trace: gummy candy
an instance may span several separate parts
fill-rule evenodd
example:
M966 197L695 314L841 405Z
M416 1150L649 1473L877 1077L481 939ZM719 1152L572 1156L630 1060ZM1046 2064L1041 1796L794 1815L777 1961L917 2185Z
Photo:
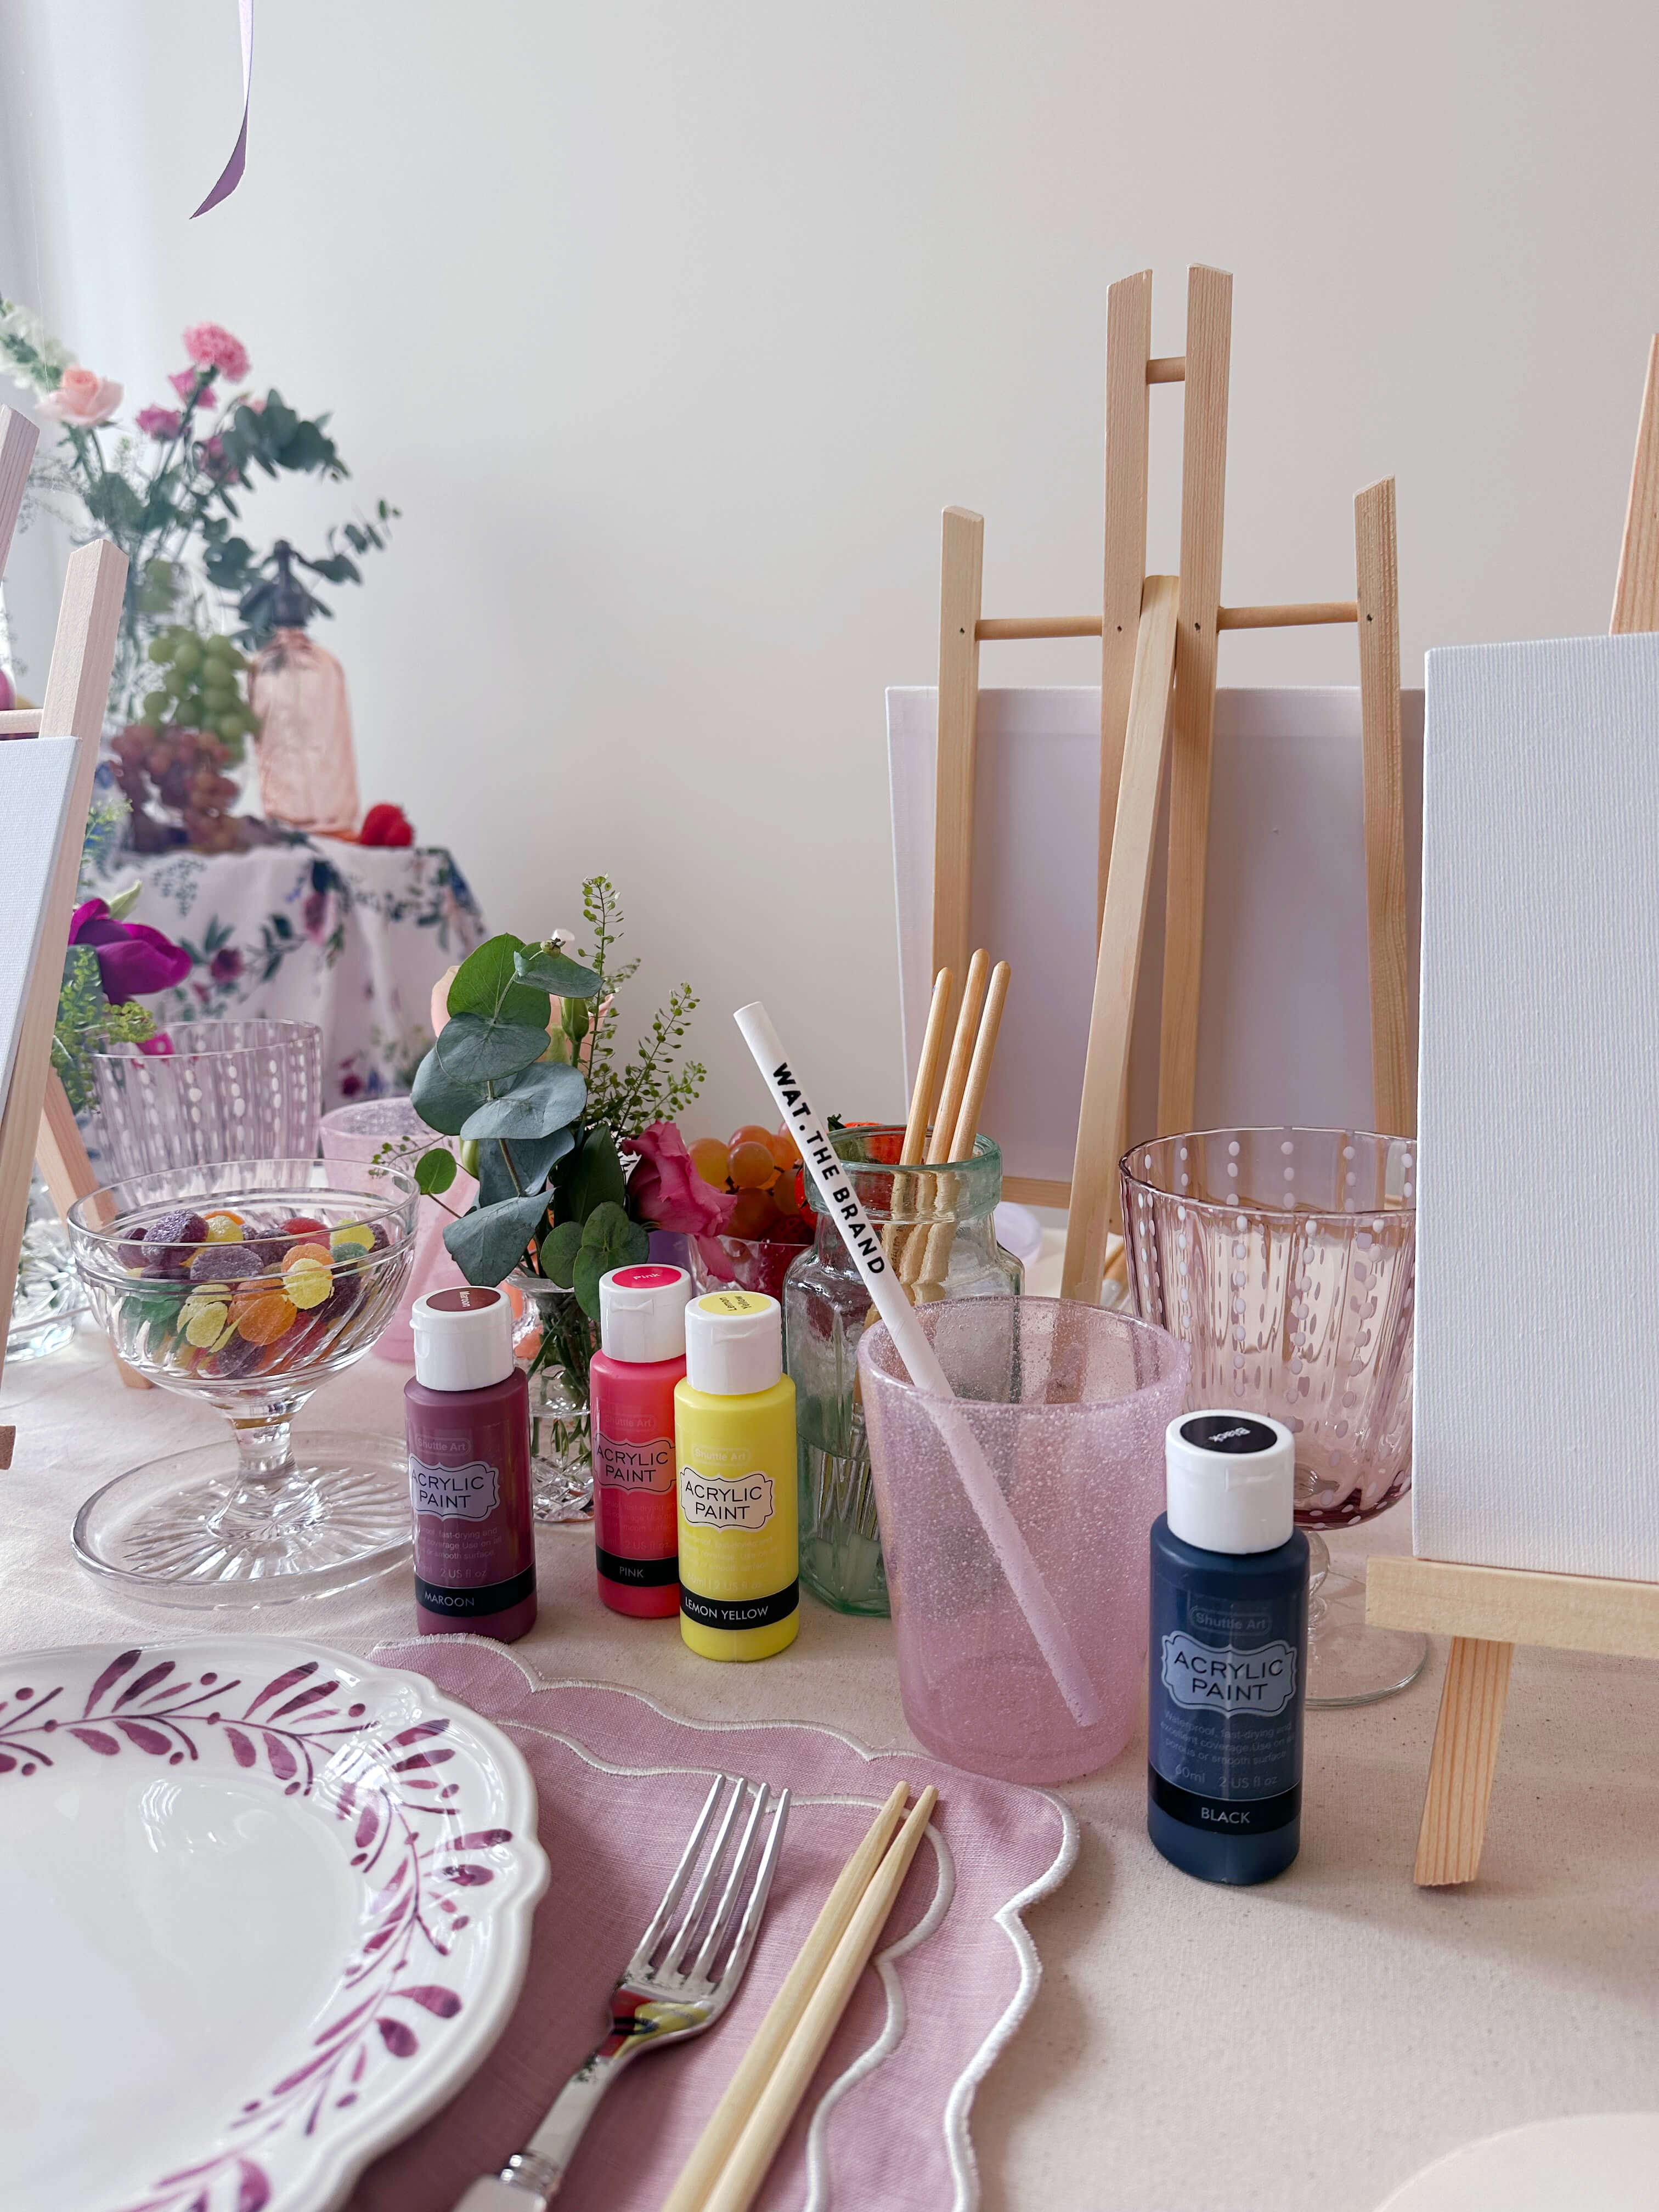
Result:
M239 1281L260 1273L261 1261L256 1249L247 1244L209 1243L198 1250L191 1261L189 1272L192 1283Z
M228 1285L206 1285L186 1299L179 1316L188 1344L201 1349L216 1347L229 1324ZM216 1297L209 1294L211 1291L221 1294Z
M308 1261L328 1267L331 1259L331 1253L327 1245L308 1241L293 1247L287 1254L283 1263L284 1276L298 1263Z
M284 1291L270 1287L250 1285L236 1292L231 1309L232 1318L240 1336L256 1346L270 1346L286 1333L296 1318L296 1308Z
M207 1241L213 1243L240 1243L244 1239L245 1232L241 1217L229 1212L219 1212L208 1214L205 1218Z
M335 1229L330 1240L333 1255L337 1258L343 1257L354 1251L371 1251L376 1249L374 1232L367 1224L348 1223Z
M297 1309L308 1310L319 1306L329 1297L332 1285L332 1273L327 1263L314 1257L315 1248L307 1247L285 1267L283 1273L283 1291Z

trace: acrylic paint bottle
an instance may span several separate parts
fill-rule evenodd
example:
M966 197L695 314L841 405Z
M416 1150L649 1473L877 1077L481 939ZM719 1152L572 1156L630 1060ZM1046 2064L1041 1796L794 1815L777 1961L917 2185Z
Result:
M722 1661L761 1659L780 1651L794 1640L799 1619L795 1390L781 1368L781 1307L769 1297L732 1289L707 1294L685 1309L687 1374L675 1389L680 1619L683 1640L702 1656Z
M599 1596L611 1610L639 1618L670 1617L678 1612L674 1389L686 1372L684 1312L692 1286L685 1270L649 1262L611 1271L599 1282L601 1350L591 1359L589 1385L593 1470L596 1559Z
M1212 1411L1180 1415L1166 1430L1167 1511L1154 1522L1151 1542L1148 1833L1159 1852L1183 1871L1212 1881L1244 1885L1270 1879L1292 1863L1299 1847L1309 1566L1308 1539L1294 1524L1294 1449L1291 1433L1279 1422L1242 1412Z
M528 1632L537 1617L527 1380L514 1364L511 1308L499 1289L462 1286L441 1290L417 1298L411 1310L416 1374L404 1390L414 1540L417 1623L422 1632L469 1632L511 1642Z

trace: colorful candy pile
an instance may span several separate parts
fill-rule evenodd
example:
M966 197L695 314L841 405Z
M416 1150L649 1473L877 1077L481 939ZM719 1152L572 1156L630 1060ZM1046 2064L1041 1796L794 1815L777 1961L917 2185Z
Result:
M204 1212L179 1208L163 1214L115 1248L126 1282L99 1285L110 1309L107 1319L119 1353L135 1366L161 1370L167 1381L234 1382L295 1370L352 1350L343 1325L358 1316L357 1340L380 1300L367 1297L371 1283L386 1273L380 1256L392 1250L393 1239L383 1223L346 1220L332 1224L307 1213L276 1218L221 1207Z

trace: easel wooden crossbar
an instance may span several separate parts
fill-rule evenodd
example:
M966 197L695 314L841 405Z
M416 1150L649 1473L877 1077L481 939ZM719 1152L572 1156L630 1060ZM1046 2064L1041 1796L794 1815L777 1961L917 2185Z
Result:
M125 556L106 540L82 546L70 559L47 680L40 708L0 716L0 741L40 735L76 741L68 804L28 974L10 1076L0 1115L0 1369L11 1310L37 1146L66 1182L84 1185L64 1194L70 1199L91 1190L92 1176L51 1061L52 1043L88 811L108 692L127 564ZM0 574L3 570L36 441L34 428L13 410L0 407ZM0 1425L0 1468L9 1465L14 1431ZM49 1098L53 1111L42 1125Z
M1366 1619L1371 1625L1451 1636L1413 1875L1419 1887L1453 1886L1472 1881L1479 1871L1516 1644L1527 1644L1620 1656L1659 1658L1659 1583L1450 1563L1414 1557L1376 1557L1367 1565ZM1613 634L1659 630L1659 334L1650 344L1610 629Z

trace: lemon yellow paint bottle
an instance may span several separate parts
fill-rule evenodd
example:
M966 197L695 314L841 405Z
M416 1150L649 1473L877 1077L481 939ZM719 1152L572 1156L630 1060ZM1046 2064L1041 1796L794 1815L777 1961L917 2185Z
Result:
M795 1386L782 1372L781 1306L769 1297L732 1289L693 1300L685 1311L686 1375L674 1389L681 1629L685 1644L703 1656L722 1661L764 1659L793 1643L799 1622Z

